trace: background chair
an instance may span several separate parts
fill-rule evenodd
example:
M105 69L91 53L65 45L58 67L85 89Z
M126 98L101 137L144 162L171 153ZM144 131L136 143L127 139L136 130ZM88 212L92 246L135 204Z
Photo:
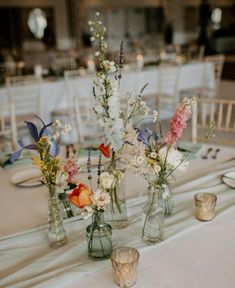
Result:
M212 98L210 99L206 98L198 99L197 105L193 105L192 126L192 142L197 144L197 141L218 143L230 145L235 144L235 100L225 99ZM213 121L215 123L215 127L213 133L216 136L207 140L205 137L208 127Z
M8 97L8 103L14 103L16 114L16 118L17 128L20 129L25 126L24 123L25 120L31 121L34 119L34 115L40 116L40 95L41 79L33 75L25 76L8 77L6 80L6 89Z
M79 144L83 146L97 145L101 142L99 140L101 135L99 131L98 126L97 119L92 107L92 102L93 102L91 97L80 97L78 98L74 98L74 103L76 122L76 127L78 135Z
M215 97L219 97L220 86L222 73L225 59L225 57L223 54L219 54L219 55L208 56L204 58L205 64L212 64L214 68L214 73L215 85L213 91ZM204 78L205 82L204 83L207 90L208 90L208 87L206 87L207 82L208 84L209 78L207 74L207 70L205 68L204 73ZM202 93L204 92L203 90Z
M156 102L156 106L161 118L167 118L171 117L178 103L178 87L180 72L180 66L177 64L161 64L159 67L158 88L158 92L157 96L155 100Z
M57 119L65 123L70 123L73 129L72 130L69 134L61 138L62 143L67 144L74 144L78 142L79 142L79 135L77 127L77 121L75 109L75 104L78 103L74 100L77 98L80 99L81 94L79 82L79 78L81 77L80 72L80 70L72 70L70 71L65 71L64 74L65 92L66 102L66 106L63 108L58 108L52 111L51 113L51 117L53 121Z
M12 150L16 150L17 138L17 132L16 125L15 110L14 105L13 103L7 104L1 104L0 102L0 134L1 144L0 148L4 148L9 141L9 136Z
M75 59L73 57L69 57L65 56L67 57L59 57L55 58L51 66L52 69L56 75L63 75L64 71L72 70L76 69L77 65Z
M204 66L202 74L201 84L200 87L195 87L191 89L186 89L181 91L181 95L182 97L187 96L197 95L200 97L219 97L221 78L225 59L224 55L221 54L219 55L208 56L204 58ZM212 88L211 83L214 83L213 87Z

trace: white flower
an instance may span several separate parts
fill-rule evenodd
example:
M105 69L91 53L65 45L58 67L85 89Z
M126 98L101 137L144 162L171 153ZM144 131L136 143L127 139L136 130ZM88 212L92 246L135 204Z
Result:
M145 160L146 159L142 156L138 156L136 159L136 164L139 165L143 164Z
M100 52L96 51L94 54L96 57L100 55Z
M53 124L54 127L61 127L62 125L60 121L60 120L57 119Z
M96 17L97 15L97 18L100 14L101 13L97 11L95 14Z
M158 113L155 109L153 112L153 123L155 123L157 121L158 117Z
M91 33L92 32L94 31L94 27L91 26L90 29Z
M150 157L155 159L156 157L157 159L157 153L155 152L151 152L149 155Z
M95 37L93 35L91 38L90 36L90 41L93 42L95 41Z
M109 193L105 192L102 190L98 189L98 190L94 192L93 197L95 203L94 204L101 208L103 208L103 207L111 202L111 199Z
M70 132L72 128L70 124L65 124L63 130L62 129L62 134L65 134L69 132L69 130Z
M159 154L160 159L162 163L165 161L166 155L167 155L167 159L166 162L168 167L173 170L177 168L178 169L182 171L187 168L187 164L184 160L183 162L183 156L181 152L174 148L170 148L169 151L166 145L164 147L160 149ZM182 165L183 165L183 167L179 167ZM167 150L168 150L168 154L167 154Z
M53 138L56 140L59 138L60 134L57 130L56 132L53 133Z
M100 184L103 189L110 189L114 187L116 183L116 181L115 177L111 174L107 172L103 172L102 174L101 172L100 179Z
M89 26L93 24L93 22L92 21L88 21L88 24Z
M154 171L158 174L161 170L161 168L158 164L154 164L153 169L154 167Z

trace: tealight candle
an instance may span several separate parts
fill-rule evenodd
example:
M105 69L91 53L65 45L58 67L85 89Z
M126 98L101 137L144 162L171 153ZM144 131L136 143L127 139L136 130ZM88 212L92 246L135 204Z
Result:
M136 58L137 60L137 66L139 70L142 70L144 66L144 58L142 54L138 54Z
M95 72L95 68L96 69L94 60L90 59L88 59L87 62L87 68L88 72L93 73Z
M129 287L133 286L136 282L137 274L137 267L139 256L139 252L135 248L127 247L119 247L121 248L114 249L111 256L111 260L113 269L114 280L116 284L120 287Z
M210 193L198 193L194 196L195 200L195 215L197 219L204 221L209 221L213 219L215 215L215 209L217 198L218 197L214 194Z

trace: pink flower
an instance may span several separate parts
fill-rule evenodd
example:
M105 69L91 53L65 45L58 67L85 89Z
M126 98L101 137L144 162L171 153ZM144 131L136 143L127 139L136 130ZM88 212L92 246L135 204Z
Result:
M177 108L177 109L174 115L169 124L169 130L165 138L165 142L167 145L171 145L174 146L178 140L182 137L183 133L183 130L186 128L188 119L190 118L191 112L191 105L187 105L186 103L181 103Z
M78 171L78 167L76 161L75 163L75 159L68 159L66 163L65 163L63 167L63 171L68 174L68 182L73 182L74 180L74 176L76 176Z

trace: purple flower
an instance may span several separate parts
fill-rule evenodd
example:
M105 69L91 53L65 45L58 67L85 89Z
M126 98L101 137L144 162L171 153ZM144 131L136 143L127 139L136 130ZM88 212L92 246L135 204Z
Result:
M138 132L137 140L144 143L147 147L150 147L155 146L160 139L160 133L158 132L152 132L151 130L147 129L143 130L145 131L138 129L140 128L136 128L137 134Z
M50 138L51 142L49 154L53 157L57 156L59 152L59 146L57 142L54 139L52 133L46 128L48 128L54 123L45 124L43 120L39 117L35 115L35 117L39 119L41 122L43 126L39 132L38 129L34 123L27 121L25 121L27 127L29 131L30 136L31 136L35 143L36 144L31 144L25 145L22 139L19 139L18 142L21 148L13 153L11 156L10 161L13 162L17 160L20 157L21 153L24 149L31 150L37 150L37 146L36 143L38 143L41 137L45 135Z

